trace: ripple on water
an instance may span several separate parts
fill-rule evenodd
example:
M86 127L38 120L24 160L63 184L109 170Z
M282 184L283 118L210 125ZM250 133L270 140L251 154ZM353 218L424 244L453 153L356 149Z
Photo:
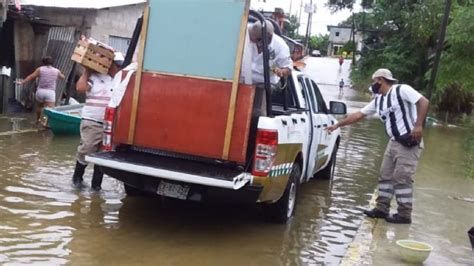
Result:
M22 198L18 197L4 197L4 201L6 202L17 203L25 201Z

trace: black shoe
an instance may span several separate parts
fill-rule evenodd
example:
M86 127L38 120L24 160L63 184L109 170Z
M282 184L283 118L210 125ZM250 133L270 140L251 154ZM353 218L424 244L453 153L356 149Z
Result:
M375 208L371 210L363 210L364 214L371 218L386 218L388 215L388 213L386 213Z
M385 218L386 222L390 223L399 224L411 224L411 218L404 217L400 216L397 214L392 214L394 215L390 215Z

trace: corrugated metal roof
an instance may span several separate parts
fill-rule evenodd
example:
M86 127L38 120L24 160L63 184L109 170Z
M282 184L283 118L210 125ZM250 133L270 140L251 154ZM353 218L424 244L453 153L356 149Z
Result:
M143 3L147 0L81 0L77 1L65 0L20 0L21 5L25 5L50 7L69 8L92 9L100 9L112 7L122 6Z

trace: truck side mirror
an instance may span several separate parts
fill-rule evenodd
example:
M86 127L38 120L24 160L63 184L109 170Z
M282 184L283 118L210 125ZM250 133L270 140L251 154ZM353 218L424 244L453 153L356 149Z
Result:
M341 102L333 101L331 101L330 104L330 113L332 114L339 115L343 115L347 113L347 108L345 104Z

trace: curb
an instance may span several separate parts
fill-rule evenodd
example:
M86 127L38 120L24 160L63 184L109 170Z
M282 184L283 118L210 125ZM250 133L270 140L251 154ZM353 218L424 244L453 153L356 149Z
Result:
M376 231L377 227L378 219L372 219L364 218L353 240L349 245L345 254L340 263L340 265L344 266L353 265L371 265L372 263L371 248L374 237L374 235L377 235ZM377 192L374 192L369 203L370 208L375 207L375 200L377 196Z

